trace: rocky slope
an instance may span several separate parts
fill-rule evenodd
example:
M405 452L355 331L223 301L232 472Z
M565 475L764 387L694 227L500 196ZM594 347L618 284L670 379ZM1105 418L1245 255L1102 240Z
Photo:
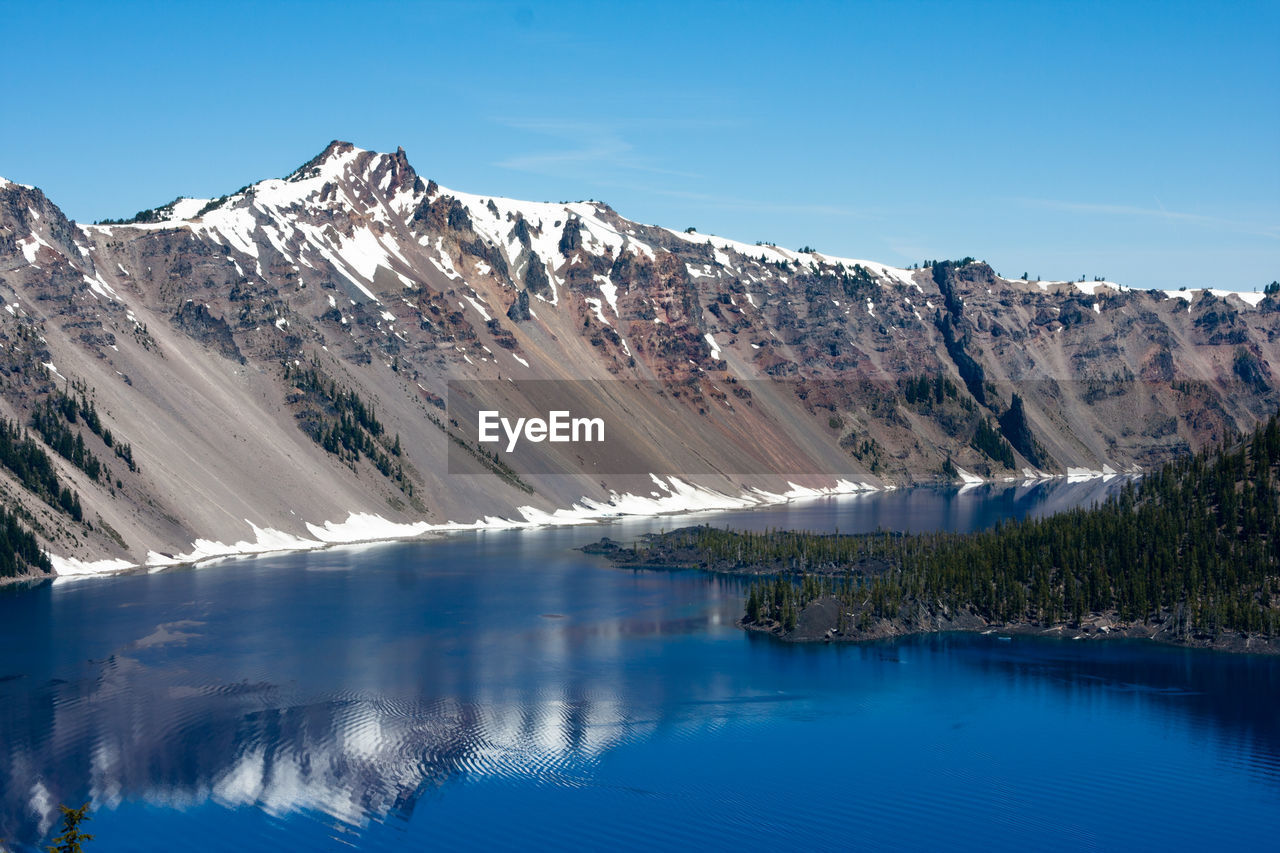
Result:
M978 476L1000 478L1141 468L1251 425L1277 405L1279 306L1257 294L1135 292L1113 284L1010 281L980 262L938 262L914 271L631 223L600 202L534 203L450 191L417 175L402 151L384 155L336 142L286 178L263 181L219 199L180 199L123 223L87 226L70 222L39 190L0 180L0 413L48 455L54 478L42 485L18 462L0 469L2 497L57 557L134 564L425 530L431 525L537 519L577 503L578 514L749 503L794 489L876 487ZM606 421L606 444L543 444L512 454L477 441L474 411L544 412L549 401ZM78 504L80 518L58 500L63 487Z

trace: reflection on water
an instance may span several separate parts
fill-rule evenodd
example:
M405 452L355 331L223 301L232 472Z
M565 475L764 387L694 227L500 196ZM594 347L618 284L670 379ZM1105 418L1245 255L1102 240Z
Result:
M1185 725L1198 741L1210 740L1260 770L1260 778L1280 790L1280 660L1270 656L1221 654L1203 650L1158 645L1143 641L1108 641L1102 644L1049 639L1021 638L1018 643L992 645L961 634L944 637L915 637L897 644L938 650L945 647L955 661L977 669L984 677L1012 683L1027 682L1063 693L1066 703L1092 705L1123 696L1152 717Z
M738 581L684 573L621 573L571 549L602 534L597 528L467 535L445 541L288 556L0 593L0 836L34 845L49 835L59 802L93 801L97 850L132 849L144 824L149 848L188 844L194 826L206 849L324 848L426 846L636 846L683 842L718 848L785 840L800 847L845 847L854 830L866 846L933 846L929 828L994 843L1030 843L1044 821L1064 828L1060 847L1087 846L1091 833L1143 847L1143 835L1125 836L1134 814L1192 815L1209 807L1232 823L1226 837L1248 843L1280 793L1280 670L1275 661L1120 643L1078 643L951 636L856 647L790 647L736 630L742 591ZM930 525L969 529L1003 518L1098 498L1093 484L882 494L701 520L720 524L850 530ZM619 539L682 521L630 520L605 532ZM1143 765L1162 768L1158 786L1139 785Z
M311 810L360 827L371 819L408 818L422 793L451 778L518 777L534 784L576 785L600 751L651 731L661 711L650 703L623 702L639 671L661 701L661 661L628 673L626 655L649 644L661 652L663 638L732 631L740 596L736 583L685 575L676 591L664 575L616 573L569 549L590 536L557 530L541 537L543 547L531 547L528 534L504 534L225 564L218 567L41 587L3 600L16 619L6 627L5 666L22 670L0 684L0 727L5 768L0 836L33 841L47 834L59 802L91 801L108 810L131 798L176 809L209 800L227 808L250 804L273 816ZM9 643L43 629L38 643Z

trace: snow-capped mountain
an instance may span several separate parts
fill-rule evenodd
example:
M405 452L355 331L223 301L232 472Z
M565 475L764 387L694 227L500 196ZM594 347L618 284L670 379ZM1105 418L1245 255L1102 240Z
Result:
M937 262L912 270L633 223L600 202L527 202L449 190L419 176L402 152L382 155L336 141L288 177L262 181L218 199L180 199L123 223L78 226L37 190L0 179L0 362L5 380L0 412L16 429L0 486L65 572L85 561L156 565L232 552L298 547L477 524L498 525L694 507L744 506L797 494L944 480L1023 478L1140 469L1251 423L1278 403L1272 378L1279 363L1277 300L1258 294L1134 291L1109 282L1071 283L1004 279L982 262ZM478 443L474 425L457 413L529 403L534 387L570 388L581 413L610 415L608 445L540 446L536 466ZM52 466L44 481L21 467L23 430ZM59 499L64 486L79 503L80 518ZM535 386L530 380L592 380L578 385Z

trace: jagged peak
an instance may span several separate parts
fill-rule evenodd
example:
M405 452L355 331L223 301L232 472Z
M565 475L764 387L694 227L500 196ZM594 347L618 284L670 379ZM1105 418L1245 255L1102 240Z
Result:
M295 182L319 175L323 165L339 159L344 155L354 152L363 153L363 150L346 141L334 139L318 154L286 176L284 180L291 182Z
M323 183L341 177L352 165L367 178L388 165L394 178L392 185L397 188L407 182L411 187L417 178L401 147L394 155L368 151L346 141L334 139L322 151L283 178L268 178L245 185L234 191L213 199L179 197L173 201L147 211L143 211L128 220L102 220L102 226L127 225L134 227L172 227L203 218L207 214L231 206L244 199L258 197L263 193L270 193L278 203L283 201L302 202L309 192L300 187L296 190L284 190L285 185L300 185L318 179Z
M326 182L348 175L353 175L378 186L380 191L390 196L408 187L420 193L423 187L402 146L397 148L394 154L385 153L363 149L349 142L334 139L320 153L286 177L284 182L297 184L316 179L322 179ZM272 183L271 180L252 185L249 189Z

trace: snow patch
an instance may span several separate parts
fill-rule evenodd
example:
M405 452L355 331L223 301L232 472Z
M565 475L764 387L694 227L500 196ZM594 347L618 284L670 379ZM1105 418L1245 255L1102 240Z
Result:
M351 512L345 522L326 521L322 526L306 524L308 531L319 541L327 544L348 543L418 536L431 530L433 526L426 522L402 523L394 522L374 514Z
M621 316L618 314L617 297L617 287L608 276L597 275L593 276L604 298L616 316Z
M470 296L464 295L464 299L474 308L476 312L480 314L485 323L491 322L492 317L483 305L475 299Z
M125 559L107 559L95 561L82 561L74 558L57 556L49 552L48 556L56 574L61 577L67 577L108 574L131 568L135 565Z
M584 297L584 301L591 307L596 317L600 323L606 326L610 326L611 324L602 311L602 303L600 299L589 297Z

